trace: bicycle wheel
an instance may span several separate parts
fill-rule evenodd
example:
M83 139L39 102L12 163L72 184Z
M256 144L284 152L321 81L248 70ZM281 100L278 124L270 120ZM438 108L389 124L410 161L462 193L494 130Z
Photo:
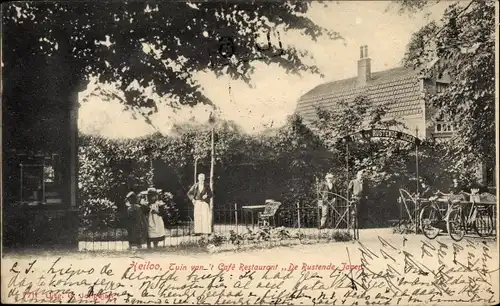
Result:
M460 208L455 208L453 209L452 209L449 215L446 223L448 232L451 238L455 241L461 241L465 235L465 223L462 217L462 209Z
M434 239L439 235L440 229L434 226L439 222L439 212L434 206L430 205L426 205L421 209L420 214L420 227L425 237L429 239Z
M493 222L493 214L490 208L491 207L478 207L477 210L477 214L474 223L474 228L476 232L480 237L489 236L493 233L493 230L495 225Z

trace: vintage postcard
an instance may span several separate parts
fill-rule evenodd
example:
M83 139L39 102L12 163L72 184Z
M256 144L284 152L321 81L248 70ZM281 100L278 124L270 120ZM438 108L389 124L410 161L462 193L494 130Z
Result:
M20 1L1 4L2 178L1 303L27 304L282 305L494 305L500 302L498 231L498 2L491 0L438 1L282 1L270 0L180 1Z

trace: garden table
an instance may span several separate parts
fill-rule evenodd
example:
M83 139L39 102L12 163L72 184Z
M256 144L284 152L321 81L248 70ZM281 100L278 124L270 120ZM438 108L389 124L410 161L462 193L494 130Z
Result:
M251 212L252 227L253 229L255 225L254 220L254 212L260 209L265 209L266 205L250 205L248 206L242 206L242 210L249 212ZM245 224L246 222L246 217L245 219Z

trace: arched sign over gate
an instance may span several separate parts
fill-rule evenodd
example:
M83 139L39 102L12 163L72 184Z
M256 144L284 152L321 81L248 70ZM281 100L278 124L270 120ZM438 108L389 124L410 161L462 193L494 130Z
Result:
M351 142L374 138L388 138L406 142L411 143L415 145L415 152L416 174L416 188L417 194L419 191L419 167L418 148L421 144L421 140L417 137L400 131L385 129L371 129L367 130L361 130L357 132L341 137L340 139L346 146L346 165L347 181L349 181L349 143ZM356 225L355 229L355 239L359 239L358 227ZM418 128L416 131L416 135L418 135ZM346 198L350 198L348 193Z
M371 138L389 138L403 141L416 144L417 146L421 144L421 140L415 136L399 131L392 130L386 129L371 129L369 130L362 130L352 134L344 136L342 139L347 142Z

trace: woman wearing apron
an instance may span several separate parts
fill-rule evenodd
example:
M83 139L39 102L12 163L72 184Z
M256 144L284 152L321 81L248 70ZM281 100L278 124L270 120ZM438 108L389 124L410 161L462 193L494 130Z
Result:
M200 235L206 235L211 234L212 230L212 217L209 203L212 196L212 192L210 188L205 181L205 176L202 172L198 176L198 182L193 185L187 194L189 198L193 203L194 207L194 230L195 234Z

